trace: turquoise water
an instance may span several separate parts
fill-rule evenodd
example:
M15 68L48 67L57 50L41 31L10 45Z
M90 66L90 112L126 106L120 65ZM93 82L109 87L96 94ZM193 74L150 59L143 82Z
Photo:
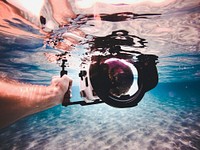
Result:
M121 22L114 22L94 20L89 20L85 26L79 26L79 29L88 34L94 36L105 36L117 29L125 29L131 33L145 39L148 43L146 48L136 49L142 53L153 54L159 56L159 62L157 65L159 76L159 84L152 90L147 92L137 107L119 109L103 104L88 106L81 106L77 105L65 107L57 106L50 109L27 117L6 128L0 130L0 149L45 149L49 150L58 149L76 149L80 150L89 149L98 149L123 150L130 149L136 150L145 149L152 150L156 149L161 150L165 149L192 150L196 150L200 149L200 85L200 48L199 37L200 22L199 7L200 1L186 2L188 1L172 1L171 3L159 6L144 5L116 6L108 10L108 4L103 8L101 3L98 10L100 14L104 9L106 13L115 13L119 11L118 7L122 7L121 11L127 10L138 14L151 13L159 13L162 15L156 16L148 16L148 19L143 18L130 20ZM43 53L51 53L55 54L60 53L60 50L48 45L45 46L45 41L49 38L41 38L42 32L34 27L29 25L23 20L12 19L8 20L0 18L5 22L8 22L10 29L0 26L0 73L1 77L7 77L28 83L48 85L52 76L59 75L61 68L54 62L50 62ZM73 46L69 63L69 75L74 79L72 91L73 93L72 101L81 100L79 93L79 80L78 76L80 59L85 51L81 43ZM86 13L90 14L94 9L85 9L81 10L75 9L72 2L73 9L77 14ZM58 37L58 34L67 31L67 27L56 29L52 37ZM8 33L13 29L20 29L20 31L27 31L27 35L22 32L16 35Z
M8 128L1 130L1 149L182 149L199 149L200 134L200 120L199 83L189 82L185 83L161 83L152 91L147 93L137 107L120 109L111 107L105 104L100 104L92 106L72 106L65 108L58 106L48 110L23 119ZM78 89L74 87L73 91L78 93Z

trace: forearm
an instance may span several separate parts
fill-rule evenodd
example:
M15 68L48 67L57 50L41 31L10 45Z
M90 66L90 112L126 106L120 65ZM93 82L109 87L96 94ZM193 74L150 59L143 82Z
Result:
M0 79L0 128L12 123L21 118L34 113L41 111L59 104L62 102L64 95L67 91L67 90L71 88L72 82L72 80L66 75L65 75L60 78L61 77L56 77L52 78L52 81L50 86L33 85L29 84L20 83L15 81L11 81L9 80L5 81L5 79Z
M26 84L15 82L5 82L0 81L0 109L0 127L2 127L8 124L12 123L21 118L26 116L46 109L56 105L60 103L60 101L56 100L56 88L51 86L43 86Z
M57 100L55 99L56 97L53 87L49 86L33 85L26 84L24 85L19 87L19 88L15 90L20 92L19 93L18 95L20 100L16 100L20 102L19 105L21 107L25 109L27 114L27 115L35 113L39 111L44 110L51 107L56 105L59 104Z

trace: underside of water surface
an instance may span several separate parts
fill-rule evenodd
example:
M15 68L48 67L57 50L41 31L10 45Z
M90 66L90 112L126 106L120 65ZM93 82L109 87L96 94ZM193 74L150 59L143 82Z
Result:
M157 69L158 75L158 81L157 85L149 90L146 90L144 96L136 107L120 108L115 108L104 103L86 106L76 105L65 107L59 105L52 108L24 118L9 126L0 130L0 149L45 149L49 150L60 149L80 150L91 149L97 150L101 149L118 150L122 149L147 150L156 149L161 150L165 149L196 150L200 149L200 62L200 0L189 1L185 0L180 1L172 0L168 1L164 0L145 0L125 1L121 2L115 1L91 1L81 0L77 1L73 0L57 2L53 0L31 1L27 2L23 0L9 0L0 2L0 78L8 78L32 84L49 85L52 77L60 75L62 60L67 59L67 67L68 75L73 79L72 96L71 101L81 101L79 84L81 79L79 77L80 68L81 64L87 63L89 56L100 54L104 56L108 53L114 53L113 57L117 58L118 52L110 50L115 50L120 46L119 51L125 55L129 54L134 55L134 63L140 62L139 56L155 56L154 63ZM131 80L140 79L140 73ZM151 68L147 68L150 70L155 71Z

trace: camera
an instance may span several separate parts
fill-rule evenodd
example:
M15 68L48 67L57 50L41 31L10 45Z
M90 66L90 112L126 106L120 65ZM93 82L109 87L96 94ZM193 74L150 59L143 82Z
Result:
M87 58L81 65L79 74L80 80L80 94L84 101L79 103L83 105L95 104L104 102L109 105L114 107L121 108L137 106L137 105L141 100L146 92L152 89L157 85L158 81L158 74L156 66L158 62L158 57L155 55L143 54L140 52L134 50L134 48L140 48L145 47L145 40L136 36L128 35L128 32L124 30L113 31L112 34L105 37L95 37L91 42L90 40L91 50L90 55L86 56ZM139 42L140 46L139 44L135 42Z

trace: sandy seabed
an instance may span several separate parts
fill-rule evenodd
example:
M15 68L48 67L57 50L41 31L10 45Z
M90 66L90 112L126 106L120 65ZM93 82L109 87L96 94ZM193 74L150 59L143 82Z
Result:
M27 118L23 119L10 127L5 129L0 132L0 143L1 149L38 149L53 150L57 149L76 150L83 150L87 149L98 150L142 150L168 150L180 150L186 149L189 150L198 150L200 147L199 140L200 142L200 113L199 109L200 105L198 101L199 96L192 93L190 89L185 89L193 95L185 94L180 95L180 93L173 91L173 89L168 87L168 89L159 86L151 92L147 93L137 107L120 109L111 107L105 104L100 104L92 106L70 106L64 109L62 106L58 106L46 111L34 115ZM73 91L76 92L77 88Z

